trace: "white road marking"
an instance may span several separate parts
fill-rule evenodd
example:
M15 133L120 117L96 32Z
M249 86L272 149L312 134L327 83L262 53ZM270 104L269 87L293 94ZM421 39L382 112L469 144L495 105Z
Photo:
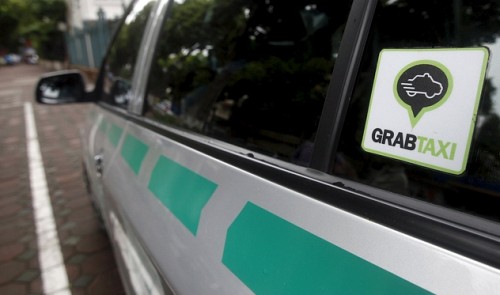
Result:
M44 294L51 295L70 295L69 283L60 246L48 190L44 168L40 150L32 106L30 102L25 102L24 105L28 158L30 173L30 180L32 199L37 236L39 259Z

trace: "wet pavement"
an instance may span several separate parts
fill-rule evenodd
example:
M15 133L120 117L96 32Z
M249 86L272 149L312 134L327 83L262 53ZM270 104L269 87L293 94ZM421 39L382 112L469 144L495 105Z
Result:
M33 97L35 84L40 74L45 71L40 67L32 65L17 65L10 67L0 67L0 294L44 294L38 255L37 237L30 185L30 177L28 161L24 102L32 102L42 158L45 169L49 195L69 284L69 290L73 294L125 294L119 275L109 240L90 201L83 182L79 130L90 104L78 104L51 106L35 104Z

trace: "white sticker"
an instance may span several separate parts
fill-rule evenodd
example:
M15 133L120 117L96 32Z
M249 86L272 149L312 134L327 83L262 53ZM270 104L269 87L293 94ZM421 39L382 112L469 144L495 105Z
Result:
M365 151L453 174L460 174L465 171L488 59L489 53L486 48L462 48L458 49L386 49L380 53L362 142L362 146Z

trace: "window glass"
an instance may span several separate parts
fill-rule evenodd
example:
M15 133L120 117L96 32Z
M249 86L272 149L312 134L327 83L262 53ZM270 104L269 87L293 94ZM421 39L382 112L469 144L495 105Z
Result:
M497 91L500 86L500 12L499 2L491 0L432 1L427 0L384 0L379 2L378 6L354 91L343 128L335 167L348 167L348 169L339 169L333 173L377 187L491 219L500 220L500 92ZM491 54L479 106L477 119L470 147L468 162L464 173L455 175L375 154L366 152L362 147L362 138L365 127L379 55L382 49L435 48L475 48L482 46L487 47ZM415 96L417 92L410 92L409 96Z
M204 134L274 157L299 164L308 164L301 159L308 159L321 110L346 20L352 1L306 0L296 1L270 0L187 0L174 1L163 27L150 73L146 109L146 116L163 123Z
M151 9L156 1L150 0L139 0L132 4L133 8L126 18L109 50L108 55L104 62L104 95L103 100L109 103L123 108L127 108L128 103L131 98L131 82L138 53L142 38Z

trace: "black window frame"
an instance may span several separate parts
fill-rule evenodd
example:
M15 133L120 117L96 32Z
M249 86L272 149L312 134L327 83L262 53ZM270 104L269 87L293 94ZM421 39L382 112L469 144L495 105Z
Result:
M107 46L104 57L101 62L99 69L97 79L96 77L94 88L90 94L93 101L99 104L104 104L113 108L115 108L121 113L125 112L129 112L129 103L125 108L114 105L109 103L104 100L104 80L106 72L105 69L106 62L109 57L112 48L115 43L118 36L124 25L127 18L132 11L136 5L140 0L132 0L128 5L124 11L123 14L111 35L112 36ZM152 15L150 14L145 24L143 34L144 35L149 28L148 23ZM139 54L140 50L138 50L137 55L136 63L138 62L140 57ZM158 8L155 5L152 9Z
M119 33L123 26L127 17L128 16L138 0L132 0L124 12L119 22L112 33L112 37L108 45L103 59L101 62L99 69L99 73L96 79L93 91L91 93L93 100L98 103L104 102L103 99L104 75L105 73L105 62L109 57L111 49L117 38Z

